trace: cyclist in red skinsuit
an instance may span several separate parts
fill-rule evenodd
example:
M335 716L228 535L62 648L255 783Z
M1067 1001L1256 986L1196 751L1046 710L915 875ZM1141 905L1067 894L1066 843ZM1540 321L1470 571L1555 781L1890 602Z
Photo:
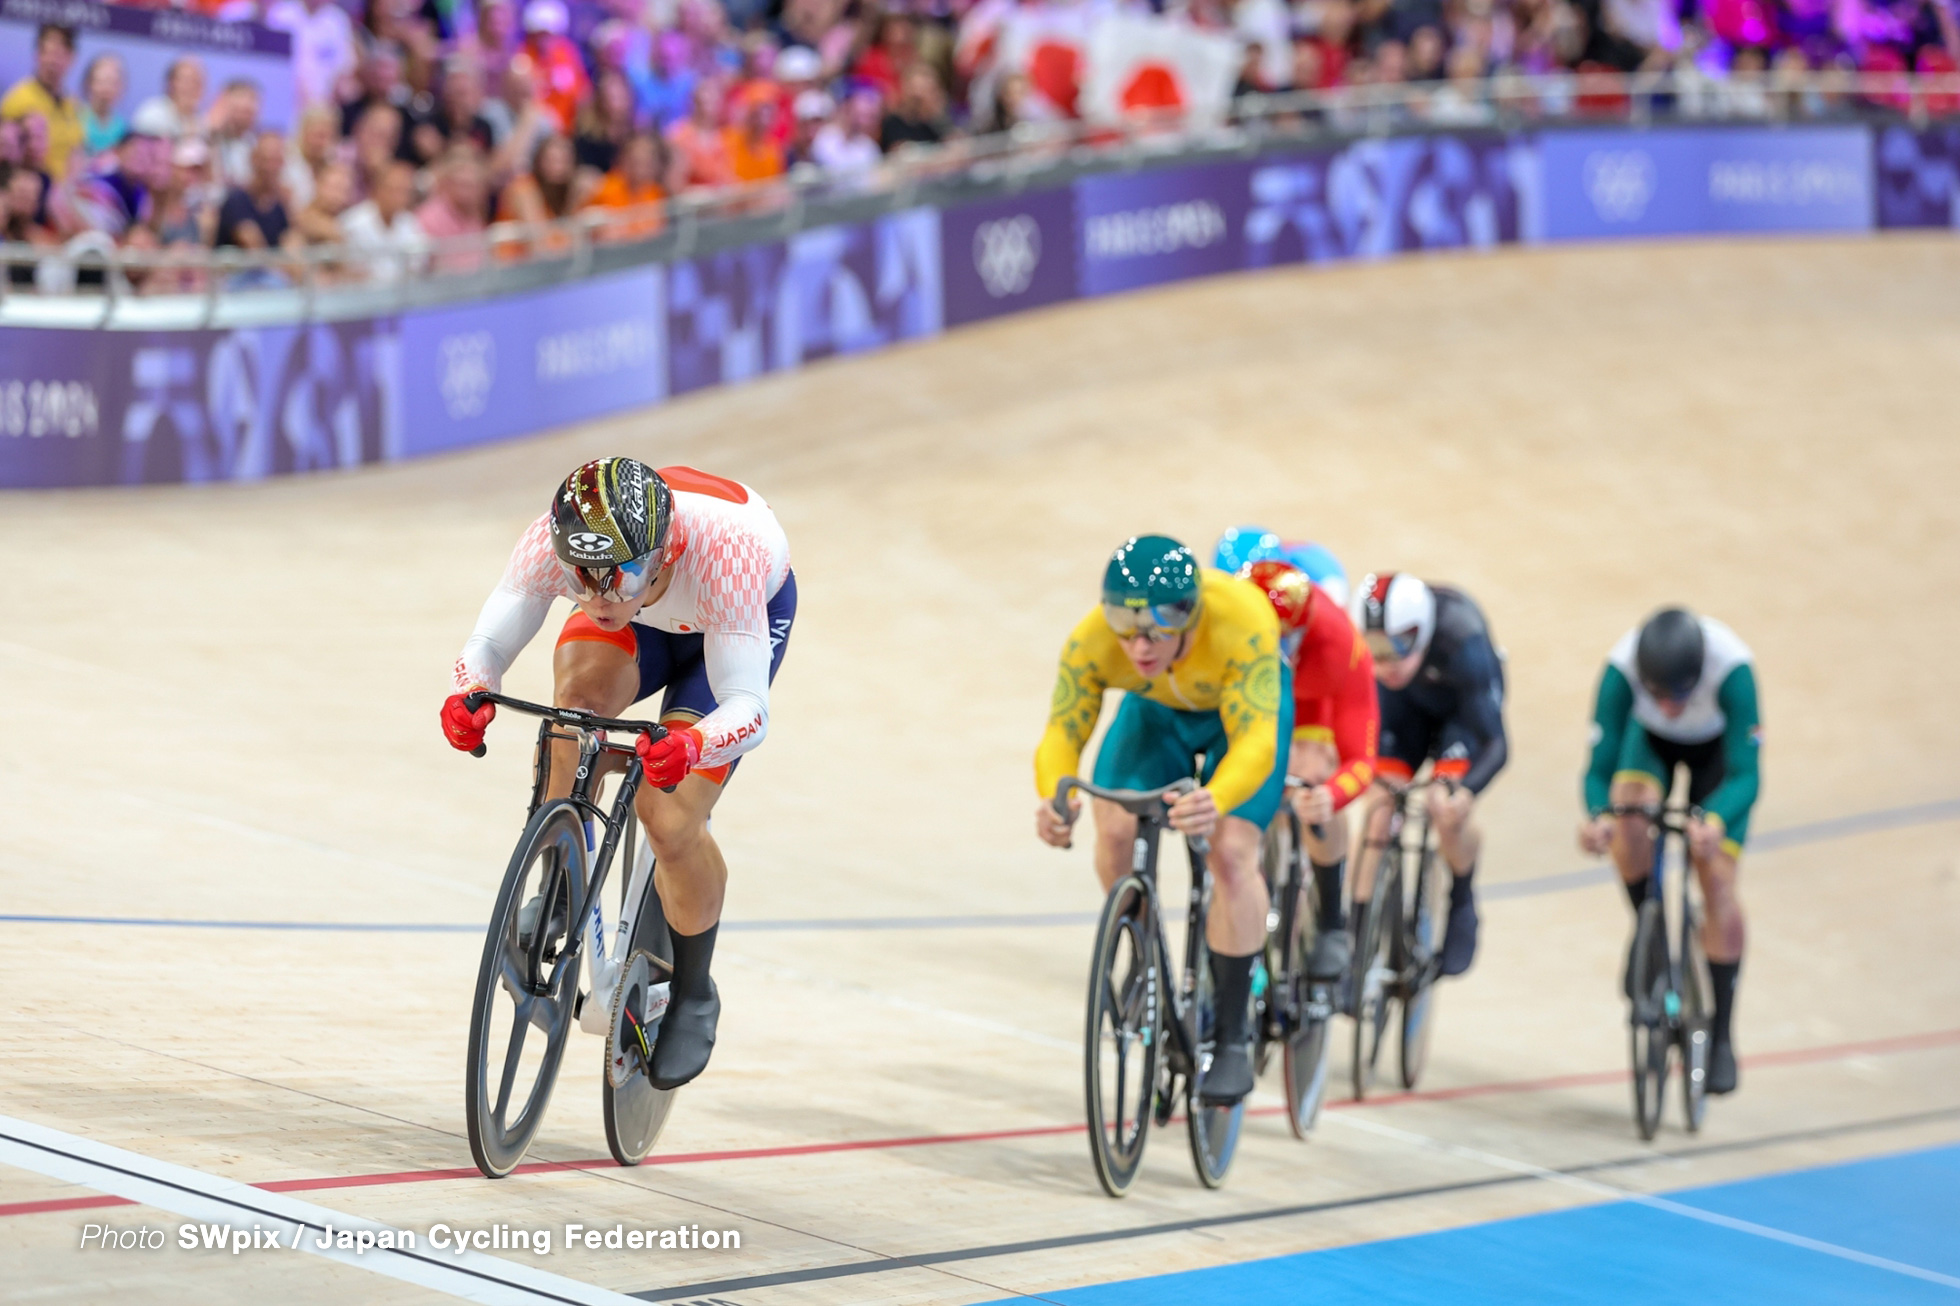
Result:
M1348 849L1347 822L1334 817L1367 789L1375 776L1380 723L1372 656L1344 610L1318 591L1306 574L1287 563L1268 559L1250 564L1244 574L1267 593L1282 622L1282 649L1293 661L1294 730L1289 773L1312 786L1290 792L1313 870L1319 897L1318 932L1309 968L1314 978L1336 979L1347 972L1352 950L1342 907L1342 880Z

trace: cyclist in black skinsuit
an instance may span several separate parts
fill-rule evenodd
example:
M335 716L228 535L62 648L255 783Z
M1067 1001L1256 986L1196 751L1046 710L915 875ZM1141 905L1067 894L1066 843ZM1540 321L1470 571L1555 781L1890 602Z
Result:
M1449 920L1441 957L1440 973L1449 977L1467 971L1475 955L1478 920L1472 886L1482 836L1472 821L1473 803L1507 762L1508 746L1502 715L1504 688L1503 668L1480 608L1463 592L1396 572L1367 576L1356 595L1354 617L1375 658L1381 716L1378 780L1367 806L1368 838L1373 843L1386 838L1389 791L1407 784L1426 760L1435 759L1434 776L1446 782L1443 791L1430 791L1429 808L1442 856L1452 872ZM1372 867L1363 862L1356 880L1357 907L1366 901Z

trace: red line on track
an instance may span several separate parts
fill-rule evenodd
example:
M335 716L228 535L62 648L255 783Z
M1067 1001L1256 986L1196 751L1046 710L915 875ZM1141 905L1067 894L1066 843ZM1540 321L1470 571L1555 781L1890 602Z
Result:
M1084 1133L1085 1123L989 1131L671 1154L649 1156L644 1165L665 1165L757 1159L982 1142ZM1629 1071L1613 1070L1389 1094L1359 1102L1350 1100L1326 1103L1329 1110L1376 1107L1597 1086L1625 1081ZM1760 1068L1841 1060L1855 1056L1895 1054L1960 1044L1960 1027L1922 1033L1772 1052L1741 1058L1743 1067ZM271 1181L252 1185L268 1192L296 1192L477 1178L480 1173L473 1166L426 1170ZM132 1205L137 1203L120 1197L98 1196L0 1204L0 1217ZM537 1162L517 1166L513 1174L537 1174L606 1168L615 1164L609 1157L558 1162ZM1283 1105L1255 1108L1248 1113L1261 1116L1284 1114Z

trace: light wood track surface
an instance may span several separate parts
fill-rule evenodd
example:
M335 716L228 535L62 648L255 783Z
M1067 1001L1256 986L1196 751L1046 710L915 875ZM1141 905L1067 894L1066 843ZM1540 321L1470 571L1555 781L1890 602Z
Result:
M0 912L235 921L480 924L518 829L528 781L528 727L505 717L481 763L448 750L435 725L451 662L516 537L571 465L606 452L702 467L757 486L787 526L802 598L766 744L746 761L715 821L733 873L717 969L726 1008L713 1067L681 1096L658 1155L1026 1130L1016 1138L313 1190L308 1201L411 1228L695 1223L744 1231L739 1252L555 1252L540 1268L629 1293L1323 1203L1322 1211L692 1294L741 1303L964 1302L1488 1220L1596 1198L1489 1166L1382 1133L1382 1126L1556 1168L1625 1159L1594 1177L1643 1192L1960 1139L1960 807L1751 853L1743 869L1752 933L1737 1021L1743 1091L1713 1104L1705 1133L1638 1144L1630 1122L1618 977L1629 913L1610 884L1489 896L1479 964L1442 993L1427 1091L1577 1076L1576 1082L1330 1110L1311 1145L1269 1114L1251 1120L1227 1188L1200 1190L1180 1131L1159 1133L1130 1201L1100 1195L1080 1132L1079 1052L1089 927L742 930L743 922L1093 911L1089 856L1035 843L1030 766L1063 634L1091 603L1106 552L1131 532L1164 530L1205 548L1222 526L1252 520L1329 544L1353 573L1398 567L1462 584L1483 603L1508 658L1512 762L1484 801L1486 889L1579 869L1576 790L1594 681L1606 648L1648 609L1679 600L1727 620L1758 652L1767 737L1758 833L1958 798L1960 486L1960 246L1945 237L1557 249L1242 276L1053 310L521 442L409 465L253 486L17 495L0 502ZM462 1062L478 935L169 928L0 921L0 1112L247 1183L464 1168ZM10 1301L436 1301L423 1289L301 1256L77 1252L84 1222L178 1224L177 1216L132 1206L0 1215L0 1296ZM601 1158L597 1041L577 1035L533 1161ZM0 1167L0 1207L91 1195L29 1171ZM510 692L544 698L557 616L510 676Z

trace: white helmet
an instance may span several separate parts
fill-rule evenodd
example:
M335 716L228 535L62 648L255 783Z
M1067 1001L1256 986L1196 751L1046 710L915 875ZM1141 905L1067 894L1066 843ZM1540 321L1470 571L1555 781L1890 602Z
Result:
M1417 577L1403 573L1369 573L1358 588L1352 619L1378 662L1397 661L1426 652L1434 632L1436 612L1435 595L1429 586Z

